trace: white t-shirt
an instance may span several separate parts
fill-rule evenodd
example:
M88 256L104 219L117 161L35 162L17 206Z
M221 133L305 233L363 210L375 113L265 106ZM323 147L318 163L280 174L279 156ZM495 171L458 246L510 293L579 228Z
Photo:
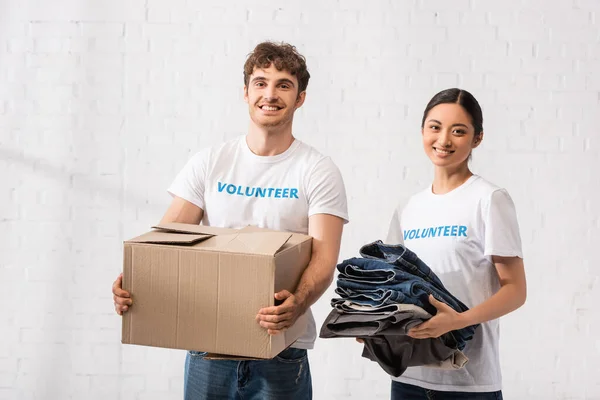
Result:
M403 208L399 207L393 215L387 239L387 243L402 243L418 255L436 274L451 293L470 308L483 302L499 290L499 280L491 256L522 257L521 242L515 208L512 200L506 190L497 187L474 174L463 185L442 196L433 194L431 187L411 197ZM409 367L403 375L393 380L433 390L472 392L488 392L501 390L501 374L499 358L499 320L493 320L480 325L471 341L467 342L464 352L469 361L463 369L448 371L423 367Z
M348 223L347 202L344 184L339 170L330 158L324 156L310 146L296 139L286 151L276 156L259 156L251 152L247 145L245 135L217 146L203 150L192 157L175 179L168 191L172 195L185 199L204 210L203 225L231 228L240 228L250 225L277 230L308 234L309 216L317 214L329 214L339 217ZM307 331L292 347L308 349L313 348L316 337L316 324L309 309Z

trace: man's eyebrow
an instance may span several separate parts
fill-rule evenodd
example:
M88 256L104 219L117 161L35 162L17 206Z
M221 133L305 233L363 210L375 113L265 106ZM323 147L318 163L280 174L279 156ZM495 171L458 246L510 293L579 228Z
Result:
M292 86L293 87L295 86L293 81L289 79L285 78L283 78L277 81L278 84L282 83L286 83Z
M276 84L280 84L284 83L290 85L291 87L295 87L295 85L293 81L287 78L282 78L278 80L277 79ZM257 76L252 79L251 82L266 81L267 81L267 78L262 76Z

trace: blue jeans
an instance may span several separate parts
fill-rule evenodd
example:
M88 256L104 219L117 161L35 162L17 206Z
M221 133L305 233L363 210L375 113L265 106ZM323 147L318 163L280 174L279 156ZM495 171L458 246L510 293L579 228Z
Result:
M389 291L389 296L385 303L382 302L363 300L362 305L383 306L391 300L397 303L412 304L422 308L433 316L437 313L436 309L429 301L429 295L433 294L435 298L449 305L456 310L460 312L466 310L454 301L454 297L446 292L443 292L419 278L412 279L391 285L386 284L381 288ZM464 350L467 341L471 340L474 334L475 327L472 326L450 332L455 339L459 350ZM371 285L368 283L362 283L346 280L342 278L337 280L338 289L342 290L346 293L352 294L353 290L366 291ZM339 309L340 302L344 297L341 299L332 299L332 306Z
M439 278L422 262L418 259L420 267L413 266L409 268L410 263L406 261L401 265L391 264L379 259L375 259L371 258L352 258L344 261L336 266L339 272L338 279L338 287L363 290L376 289L386 289L399 290L416 282L427 287L430 292L439 300L444 302L449 305L458 312L463 312L469 309L463 303L452 295L448 291L439 280ZM426 275L421 269L427 268L428 273ZM422 271L416 274L412 271ZM354 286L353 282L359 284ZM409 294L405 290L404 294ZM410 251L406 248L406 252Z
M245 361L229 360L206 360L204 352L188 352L185 365L184 388L184 400L312 400L312 383L307 355L307 351L302 349L288 348L271 360L249 360Z
M351 306L344 303L339 303L333 304L332 302L332 307L337 310L341 313L346 314L351 314L370 315L374 316L381 315L388 315L393 314L398 312L398 306L395 304L391 305L371 306L357 305L364 307L360 309Z
M458 312L463 312L469 309L462 302L449 293L435 273L413 252L401 244L389 245L379 240L363 246L358 251L363 258L386 263L399 269L421 278L437 290L433 291L444 294L448 296L434 296L449 305ZM477 324L452 332L463 348L464 346L463 341L467 341L471 339L479 325ZM422 307L429 312L435 315L435 311L430 308ZM382 268L378 266L377 269Z
M445 303L458 312L463 312L469 309L448 292L440 290L438 288L422 279L414 277L395 282L383 283L373 283L366 281L350 280L340 276L337 281L337 286L340 288L353 291L360 291L363 293L370 289L390 290L393 300L400 303L409 302L427 310L430 314L434 315L436 311L435 307L430 304L429 299L431 293L437 300ZM372 304L376 306L382 304Z
M374 284L380 284L396 282L410 278L410 276L402 271L395 271L387 264L375 263L367 263L366 265L359 267L350 263L351 260L346 261L338 266L338 270L340 271L339 277L349 280L361 282L368 282ZM381 269L369 269L367 265L372 264L370 268L377 268L377 264L381 264Z
M385 244L380 240L363 246L358 251L363 258L380 260L396 266L433 284L440 290L446 290L442 283L432 270L412 251L400 244L394 245Z
M396 304L405 302L404 300L405 296L403 294L396 291L380 289L369 290L349 289L338 286L335 290L336 294L340 295L342 298L333 298L331 301L331 305L342 303L347 300L360 305L378 306Z
M501 400L503 399L501 391L493 392L454 392L438 391L426 389L420 387L394 381L392 381L391 392L391 400Z

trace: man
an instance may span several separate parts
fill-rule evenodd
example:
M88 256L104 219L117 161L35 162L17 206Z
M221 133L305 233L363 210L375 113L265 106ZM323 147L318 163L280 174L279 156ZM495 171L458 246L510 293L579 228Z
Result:
M310 320L307 332L290 347L271 360L241 361L203 359L204 353L190 351L186 357L184 399L312 399L312 387L306 349L313 348L317 330L309 307L324 293L332 281L339 252L343 224L348 221L346 196L342 177L333 162L308 145L294 138L292 131L294 112L303 105L310 76L303 56L291 45L266 42L258 45L249 56L244 66L244 98L249 107L250 121L247 135L197 153L177 176L168 191L174 198L161 222L175 222L237 228L249 225L308 234L313 237L312 258L294 293L282 291L275 294L277 306L257 310L257 322L272 335L282 333L307 311ZM116 311L121 316L132 304L130 295L121 288L122 276L112 285Z

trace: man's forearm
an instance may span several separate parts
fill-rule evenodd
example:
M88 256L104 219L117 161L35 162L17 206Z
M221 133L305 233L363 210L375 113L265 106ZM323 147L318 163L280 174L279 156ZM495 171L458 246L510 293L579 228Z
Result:
M309 235L313 237L312 248L312 258L302 276L294 295L296 302L303 312L307 311L309 307L317 301L327 289L332 281L339 253L343 227L343 220L336 216L324 214L317 214L310 217L309 224Z
M297 288L294 294L295 295L300 306L304 312L322 296L333 280L335 266L335 262L325 260L317 258L312 260L304 272L301 278Z

